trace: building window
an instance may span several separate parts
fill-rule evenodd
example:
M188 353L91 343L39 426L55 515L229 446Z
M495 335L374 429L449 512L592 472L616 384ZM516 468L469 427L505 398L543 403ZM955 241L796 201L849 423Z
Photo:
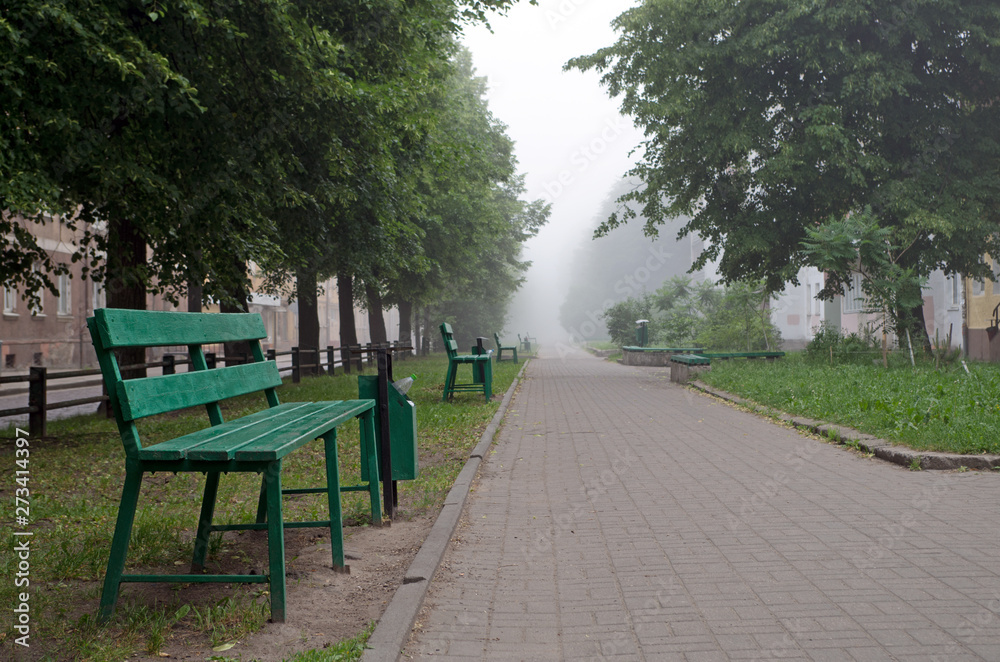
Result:
M992 278L992 291L994 295L1000 295L1000 259L994 259L992 266L993 277Z
M973 296L982 296L985 292L985 281L981 279L977 279L972 281L971 289Z
M953 309L959 307L961 303L961 280L958 274L953 274L947 278L949 278L950 286L950 305Z
M17 314L17 294L16 289L9 287L3 287L3 313L8 314Z
M58 305L57 310L59 315L67 316L72 314L71 285L70 274L60 274L58 277Z
M95 310L106 307L106 293L104 287L100 283L92 281L92 310Z
M860 273L852 274L851 280L845 285L845 290L843 298L843 305L842 309L844 313L857 313L867 310L866 299L862 286L862 277Z

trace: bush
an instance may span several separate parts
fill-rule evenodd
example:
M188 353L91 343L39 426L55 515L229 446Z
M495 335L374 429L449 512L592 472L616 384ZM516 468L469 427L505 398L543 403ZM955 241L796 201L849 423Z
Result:
M607 308L602 315L612 341L619 346L635 345L635 322L639 319L652 319L652 301L650 295L646 294L639 298L631 297ZM649 324L649 337L654 338L656 334L655 325Z
M878 359L881 353L881 344L870 328L866 328L861 334L853 332L843 336L841 329L824 321L812 341L807 346L805 352L806 358L815 361L825 361L829 362L832 356L834 362L841 363L867 364L874 360Z

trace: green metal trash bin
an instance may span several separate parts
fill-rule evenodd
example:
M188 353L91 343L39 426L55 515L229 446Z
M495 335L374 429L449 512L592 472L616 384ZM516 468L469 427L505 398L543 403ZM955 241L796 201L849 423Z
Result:
M390 448L392 473L391 480L411 480L416 479L418 472L417 426L415 405L407 396L400 393L390 384L388 388L389 406ZM359 399L374 399L378 406L378 377L374 375L360 375L358 379L359 387ZM381 417L375 415L375 439L381 438ZM366 462L361 462L362 481L368 481ZM380 465L380 480L386 480L385 476L381 475L382 470Z

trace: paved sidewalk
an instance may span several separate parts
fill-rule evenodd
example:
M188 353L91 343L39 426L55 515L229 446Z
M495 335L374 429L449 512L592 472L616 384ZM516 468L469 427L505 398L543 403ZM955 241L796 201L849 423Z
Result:
M608 658L627 660L1000 660L1000 474L913 472L823 443L670 383L664 370L624 367L578 353L533 360L494 446L485 459L448 552L433 581L404 657L442 657L454 660L567 660Z

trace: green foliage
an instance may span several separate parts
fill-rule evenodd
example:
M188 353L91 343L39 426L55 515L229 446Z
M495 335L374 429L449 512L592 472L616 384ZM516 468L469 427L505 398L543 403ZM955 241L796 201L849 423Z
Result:
M862 333L851 332L845 336L840 327L824 322L816 332L815 336L808 344L804 353L805 357L811 361L822 362L849 363L869 365L881 355L880 341L876 338L870 326L866 327Z
M609 92L646 132L642 159L631 172L644 185L621 196L622 210L609 216L600 232L641 216L649 234L677 215L692 214L683 231L703 236L710 245L695 264L696 269L717 257L724 281L767 279L767 289L777 291L809 260L801 248L809 228L870 207L882 228L892 228L891 243L910 247L898 265L921 277L941 265L946 271L986 276L983 254L1000 254L1000 234L995 232L1000 195L994 176L1000 167L1000 74L1000 4L986 0L914 0L902 3L855 0L807 3L796 0L645 0L613 21L619 35L617 43L569 62L568 67L601 72Z
M921 289L925 279L920 277L913 266L902 266L907 252L921 235L909 228L904 232L910 235L907 245L901 246L897 237L898 229L882 228L869 207L859 213L851 214L842 219L831 218L817 228L806 228L807 239L802 241L802 250L811 263L826 274L826 283L820 297L831 301L835 295L842 294L853 273L860 273L862 290L870 307L883 313L882 327L887 330L891 329L902 335L911 323L912 309L923 304Z
M636 321L640 319L652 320L653 312L653 301L652 296L647 294L640 297L629 297L623 301L608 307L602 315L612 341L619 346L635 345L635 335ZM657 326L653 323L648 325L650 339L656 338Z
M769 298L760 285L737 283L719 289L708 280L695 284L686 276L674 276L654 293L638 297L631 297L606 309L603 317L613 341L621 346L635 344L635 320L650 319L648 326L651 344L668 347L698 346L717 351L733 350L746 351L770 350L780 346L780 332L771 322L768 308L762 304Z
M918 363L916 368L911 367L908 358L900 357L887 369L868 364L811 362L796 354L788 354L785 359L773 362L733 361L719 362L700 378L717 387L767 406L792 414L845 425L866 433L920 450L975 454L1000 452L1000 371L994 364L970 364L970 375L960 368L938 370L929 362Z
M247 286L246 264L258 264L266 292L280 289L291 274L326 275L340 268L368 282L391 279L403 266L419 272L443 256L419 251L425 230L416 220L429 217L424 186L428 171L464 172L467 179L509 184L491 196L510 224L527 231L538 214L512 202L512 145L481 103L471 114L486 124L489 145L458 120L465 98L437 105L451 71L456 37L465 21L484 21L491 11L506 11L514 0L457 0L294 3L288 0L253 5L233 0L209 3L193 0L142 7L106 0L58 3L17 0L4 6L0 36L0 232L14 240L0 252L0 282L30 292L53 285L50 276L63 270L31 237L30 225L51 222L52 213L85 233L74 259L84 260L85 274L110 283L109 293L135 286L176 300L191 282L204 284L204 297L236 303ZM467 224L480 227L480 257L494 252L512 269L510 239L475 209L468 209ZM130 224L136 227L134 242L119 243ZM480 191L464 189L455 193L478 201Z
M764 305L770 298L770 294L765 292L762 284L752 284L738 282L726 286L721 300L716 307L710 308L696 338L696 344L711 350L757 351L777 349L781 345L780 332L772 323L770 317L770 309Z

